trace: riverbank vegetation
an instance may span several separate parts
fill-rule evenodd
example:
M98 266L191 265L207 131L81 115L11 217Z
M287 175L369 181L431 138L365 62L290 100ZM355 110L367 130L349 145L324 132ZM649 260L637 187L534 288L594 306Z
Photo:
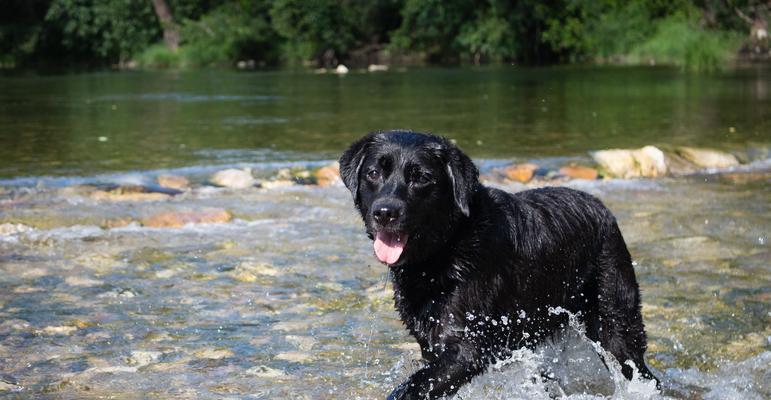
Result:
M34 67L119 67L298 66L333 68L340 64L363 67L372 64L464 64L509 63L532 65L567 63L664 64L699 70L716 69L738 59L769 60L768 20L770 8L768 0L632 0L484 1L462 0L272 0L8 0L0 17L0 64L7 68Z

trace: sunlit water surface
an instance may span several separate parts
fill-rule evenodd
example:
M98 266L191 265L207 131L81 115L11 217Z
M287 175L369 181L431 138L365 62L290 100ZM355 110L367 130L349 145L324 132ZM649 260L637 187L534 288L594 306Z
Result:
M13 384L12 396L97 397L132 398L138 396L192 398L380 398L417 367L418 349L395 315L385 267L375 261L348 192L342 187L295 186L290 188L233 190L202 187L165 202L102 202L78 193L78 187L46 188L12 187L3 194L2 222L10 221L38 227L0 237L0 369ZM767 180L739 183L712 176L674 180L573 182L569 185L599 195L616 214L635 260L643 295L643 310L650 342L648 360L665 383L668 397L768 399L771 326L768 234L771 193ZM548 393L587 399L621 393L648 399L655 391L643 382L627 384L616 369L606 371L576 325L562 334L568 337L535 353L521 352L462 390L459 398L541 398ZM139 219L165 209L192 210L207 207L227 208L237 217L229 224L191 225L181 228L148 228L135 225L112 229L99 228L104 220L128 217ZM555 380L545 382L535 379L543 368L554 372ZM522 185L503 186L512 192L525 189Z
M619 398L764 399L771 397L771 255L768 244L771 221L771 179L768 152L770 126L767 70L690 77L674 70L552 69L513 72L505 69L395 72L381 75L318 76L296 73L150 73L0 78L0 204L0 223L24 224L0 234L0 398L229 398L272 399L381 398L418 367L419 350L395 314L386 268L376 262L348 192L341 186L230 190L204 185L209 174L226 166L252 166L256 176L271 176L281 167L322 165L335 158L347 143L370 129L409 127L452 135L485 168L514 160L531 160L557 167L568 160L589 161L585 152L608 147L706 145L744 154L755 163L737 175L701 175L653 180L571 181L568 185L598 195L615 213L635 261L649 341L648 362L665 384L661 394L645 381L625 382L616 365L606 370L576 324L536 352L520 351L462 389L457 399ZM193 189L166 201L118 202L93 199L88 184L149 183L161 172L191 177ZM105 221L140 219L165 210L198 210L209 207L228 209L236 216L230 223L151 229L135 223L107 230ZM529 187L512 183L501 187L515 192ZM542 370L554 378L543 382Z

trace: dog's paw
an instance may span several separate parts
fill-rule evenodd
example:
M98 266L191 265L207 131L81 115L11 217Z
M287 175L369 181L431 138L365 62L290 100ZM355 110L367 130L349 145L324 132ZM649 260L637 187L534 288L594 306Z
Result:
M404 382L395 388L392 392L388 397L387 400L417 400L426 399L426 397L417 393L415 386L408 382Z

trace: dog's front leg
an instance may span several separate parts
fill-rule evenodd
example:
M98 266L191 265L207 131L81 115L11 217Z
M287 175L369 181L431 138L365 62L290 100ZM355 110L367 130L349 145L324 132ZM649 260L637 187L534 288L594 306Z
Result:
M388 400L427 399L433 399L454 394L464 384L483 371L485 365L480 354L472 345L461 343L446 344L444 351L437 358L422 369L413 374L409 379L400 385L389 395Z

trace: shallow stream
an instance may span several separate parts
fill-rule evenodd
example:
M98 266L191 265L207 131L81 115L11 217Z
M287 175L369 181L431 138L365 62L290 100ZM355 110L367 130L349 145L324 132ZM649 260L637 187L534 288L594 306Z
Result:
M348 192L340 185L229 189L204 185L207 175L226 166L251 166L257 176L274 176L279 168L327 164L349 140L370 129L363 116L381 100L367 98L361 87L337 82L343 95L330 95L330 102L343 99L356 110L357 122L341 120L340 134L326 142L307 133L316 117L320 133L335 129L332 116L282 105L274 115L254 111L270 100L215 96L244 96L233 76L202 99L174 96L127 99L137 86L119 84L129 78L117 77L104 113L119 113L129 106L138 115L111 119L52 88L50 96L24 96L25 78L5 78L0 129L16 129L33 139L18 139L29 148L2 149L0 193L0 311L0 398L137 398L356 399L382 398L416 367L419 350L394 313L385 267L376 262ZM616 215L633 256L643 296L643 312L649 339L648 363L665 384L661 394L644 382L617 380L618 369L605 370L582 335L571 326L560 339L534 353L523 351L462 389L457 399L566 397L576 399L615 398L766 399L771 397L771 256L768 242L771 223L771 167L767 155L769 132L767 78L740 76L713 77L719 86L698 88L700 102L735 107L746 123L718 110L709 124L690 97L673 88L677 112L661 115L653 125L634 121L627 147L649 144L715 143L714 147L754 154L754 162L739 172L656 179L571 181L566 185L598 195ZM529 136L523 151L512 136L493 146L507 124L480 125L478 130L457 137L484 168L517 159L557 165L571 159L588 163L586 151L628 143L608 129L594 141L590 122L574 110L558 123L546 117L532 117L531 132L554 132L560 124L578 123L564 135L567 148L556 149ZM158 201L117 201L93 197L96 185L151 182L162 172L190 177L193 189ZM149 228L136 222L162 211L195 211L208 208L229 210L234 218L226 223L189 225L179 228ZM452 101L437 119L421 121L396 101L417 89L403 82L398 96L389 98L397 111L373 116L379 126L389 126L403 116L418 128L439 124L435 131L453 131ZM164 143L165 133L138 144L140 125L165 126L161 113L173 122L195 117L210 122L198 132L173 136L180 142ZM553 89L537 90L544 77L496 78L500 71L443 71L439 78L458 73L480 94L488 80L532 88L535 98ZM637 72L643 76L631 94L611 79L601 92L586 95L623 114L625 108L605 98L615 94L628 101L651 90L673 95L662 86L649 87L652 72ZM72 78L74 96L106 97L102 76ZM73 130L67 146L47 142L45 131L58 129L64 116L87 132ZM212 127L226 117L243 137L250 128L256 137L245 143L228 136L228 125ZM393 73L373 79L420 82L424 72ZM258 146L265 124L279 126L274 146ZM23 112L26 102L45 106L38 120ZM656 130L680 124L684 135L668 137ZM357 86L364 77L301 77L306 81L351 79ZM529 184L498 184L509 191L525 190ZM692 78L670 78L676 71L660 73L686 87ZM556 379L544 383L537 378L545 367ZM299 90L279 74L277 87ZM647 99L642 112L660 108L653 99ZM296 110L302 123L280 119ZM344 94L353 91L365 105L357 105ZM316 105L319 109L331 107L315 92ZM581 85L557 79L575 93ZM373 86L371 96L394 91ZM443 94L440 78L433 95L439 100ZM194 85L183 77L167 85ZM5 131L0 137L8 145L13 135ZM245 83L265 79L244 74ZM729 125L741 133L726 138ZM587 85L599 79L591 69ZM741 83L720 89L730 79ZM218 143L211 131L225 136ZM499 92L497 104L507 103Z

